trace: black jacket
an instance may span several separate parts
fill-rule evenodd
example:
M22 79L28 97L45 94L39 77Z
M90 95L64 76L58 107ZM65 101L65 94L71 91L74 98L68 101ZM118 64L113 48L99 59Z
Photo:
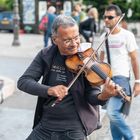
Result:
M56 46L51 46L50 49L46 48L41 50L35 58L31 64L25 72L19 79L17 85L19 89L30 94L38 96L38 98L35 115L34 122L34 128L37 125L41 118L42 113L43 105L46 101L49 101L50 96L47 95L47 90L49 86L50 85L45 85L47 82L47 78L49 74L49 71L53 57L55 57L55 54L58 50ZM105 101L98 100L97 97L101 92L101 91L100 87L94 86L89 85L87 90L83 81L85 78L84 76L80 76L81 84L82 85L77 88L80 88L81 93L75 94L73 94L73 96L77 111L79 115L86 132L86 135L88 135L92 133L97 127L98 119L97 106L95 105L104 105L105 103ZM42 75L42 84L39 83L38 80L39 81L41 77ZM85 88L88 93L85 94Z
M94 36L92 35L97 32L97 25L94 18L90 18L89 16L89 18L83 21L79 24L79 31L82 36L83 34L83 37L87 40L85 41L90 42L89 38Z

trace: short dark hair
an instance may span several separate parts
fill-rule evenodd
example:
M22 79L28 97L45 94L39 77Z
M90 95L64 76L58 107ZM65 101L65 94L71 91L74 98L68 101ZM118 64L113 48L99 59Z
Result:
M114 4L110 4L105 10L106 11L110 11L114 10L115 11L117 16L121 16L122 14L122 12L119 6Z

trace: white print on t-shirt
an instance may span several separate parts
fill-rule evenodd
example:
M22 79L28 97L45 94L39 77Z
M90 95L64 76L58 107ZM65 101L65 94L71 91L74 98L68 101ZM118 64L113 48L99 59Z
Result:
M113 76L118 75L122 75L128 77L129 77L130 68L130 63L129 52L131 52L137 49L138 49L134 35L134 34L129 31L122 28L121 27L121 31L119 33L115 34L110 34L110 37L109 35L108 40L109 48L110 52L111 66L113 74ZM105 60L107 57L106 58L106 53L105 42L103 46L100 50L105 52ZM105 34L104 33L101 37L102 39L100 40L103 40L105 36Z

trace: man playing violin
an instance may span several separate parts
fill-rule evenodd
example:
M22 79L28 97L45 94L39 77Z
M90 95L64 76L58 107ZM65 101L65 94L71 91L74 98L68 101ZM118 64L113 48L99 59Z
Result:
M110 60L113 76L112 78L115 83L124 88L125 91L127 95L131 96L130 81L130 61L134 73L135 81L133 90L134 96L137 96L140 92L140 78L139 67L137 50L138 48L134 35L129 31L120 27L118 24L115 29L113 31L109 36L107 40L108 40L108 44L106 43L102 48L100 57L102 62L107 56L107 47L108 47L110 54ZM134 133L133 135L132 131L125 121L124 116L123 118L122 113L123 105L126 104L122 101L122 97L118 96L114 97L111 97L108 102L107 105L107 111L110 121L110 127L113 140L122 140L122 138L125 140L134 140L135 138ZM104 21L107 28L111 31L114 27L121 16L122 14L121 9L116 5L109 5L106 9L104 13ZM101 36L104 38L106 33L105 33Z
M35 114L33 130L27 139L28 140L83 140L97 128L98 118L98 113L96 109L98 105L104 105L109 98L118 94L117 92L119 89L115 84L115 83L107 78L105 82L102 92L100 86L94 86L90 84L83 73L80 75L68 91L68 86L73 79L76 75L76 73L71 72L66 65L65 62L68 56L76 54L80 45L79 31L78 26L74 19L67 16L61 15L57 16L52 26L52 38L55 45L41 50L34 59L30 65L24 73L19 79L17 85L19 89L32 95L38 96L38 100ZM38 82L42 76L42 83ZM51 105L56 101L57 99L57 103L55 105Z

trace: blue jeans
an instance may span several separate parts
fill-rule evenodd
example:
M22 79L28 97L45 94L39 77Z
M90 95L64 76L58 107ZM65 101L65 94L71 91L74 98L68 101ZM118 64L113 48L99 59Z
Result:
M51 33L48 33L47 30L44 34L44 47L48 47L49 43L48 45L49 41L49 40L51 37ZM52 39L51 39L51 43L52 43Z
M126 124L125 119L122 114L121 111L122 107L124 103L124 102L120 96L115 96L117 97L111 97L108 102L107 105L107 113L109 117L110 121L110 127L113 140L122 140L123 137L124 139L125 140L133 140L133 134L129 126ZM126 94L129 95L131 94L131 90L129 82L129 78L128 78L121 76L114 76L112 80L117 84L118 84L125 89Z
M47 129L43 127L42 126L40 122L34 129L26 140L84 140L85 136L84 131L80 130L77 130L73 131L75 130L61 131L52 131Z

